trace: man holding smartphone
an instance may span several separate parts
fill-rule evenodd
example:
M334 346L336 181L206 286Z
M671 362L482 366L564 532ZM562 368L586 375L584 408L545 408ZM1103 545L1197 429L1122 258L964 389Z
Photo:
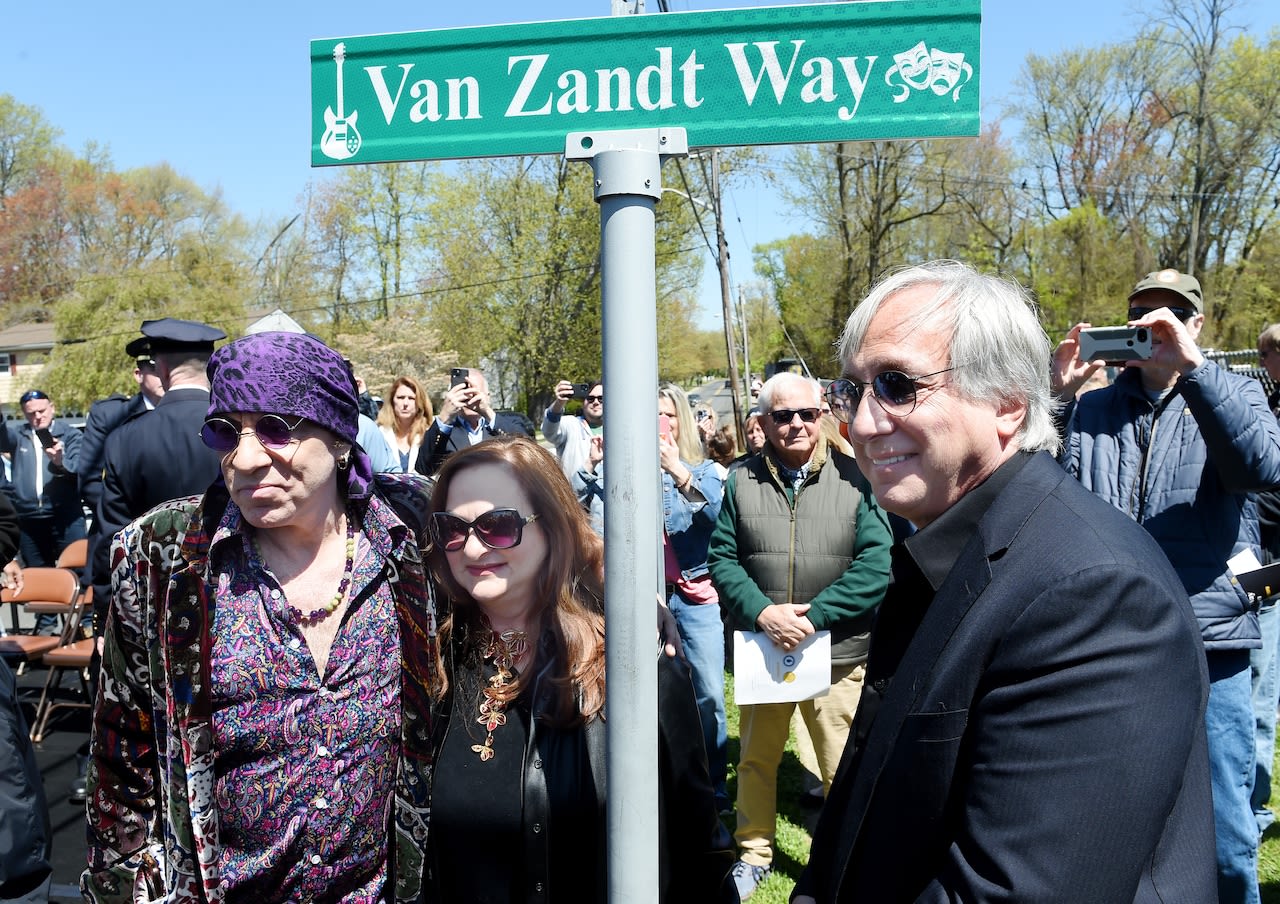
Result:
M571 479L578 470L588 464L592 436L603 436L603 386L601 381L575 383L561 379L553 390L555 398L544 413L541 429L544 437L555 445L557 456L566 475ZM567 402L574 397L582 399L582 412L580 416L563 417Z
M423 439L422 448L415 465L417 471L427 476L435 474L450 454L460 449L500 435L531 435L517 417L509 414L497 414L492 406L487 380L482 372L473 368L456 368L451 371L449 388L442 397L439 411Z
M1280 485L1280 429L1257 380L1230 372L1205 358L1196 344L1205 321L1202 289L1195 277L1168 269L1147 274L1129 296L1128 324L1148 328L1153 338L1151 358L1131 361L1111 386L1074 398L1076 390L1102 363L1079 359L1078 338L1084 323L1073 327L1054 354L1053 387L1066 404L1063 464L1084 486L1136 520L1156 539L1185 586L1199 625L1209 670L1210 692L1206 714L1216 838L1219 900L1225 904L1252 904L1260 899L1256 875L1258 831L1250 801L1254 772L1254 717L1251 704L1250 651L1261 646L1257 607L1233 577L1226 561L1247 549L1259 555L1259 522L1253 493Z
M18 514L21 533L20 555L23 566L53 566L61 550L70 543L86 536L86 527L76 474L81 436L78 429L56 418L54 402L43 391L31 388L18 400L26 422L8 421L0 435L0 450L11 454L11 484L6 488ZM37 633L55 633L56 616L44 615L37 619Z

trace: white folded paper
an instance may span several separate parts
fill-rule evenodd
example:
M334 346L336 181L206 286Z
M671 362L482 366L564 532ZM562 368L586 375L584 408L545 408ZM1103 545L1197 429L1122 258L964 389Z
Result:
M739 632L734 633L734 699L737 704L749 704L795 702L825 695L829 692L831 677L831 644L829 631L819 631L808 637L792 651L788 652L775 645L763 632Z

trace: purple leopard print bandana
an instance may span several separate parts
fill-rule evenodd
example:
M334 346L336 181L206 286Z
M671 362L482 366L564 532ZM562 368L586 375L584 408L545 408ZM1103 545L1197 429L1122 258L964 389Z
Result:
M211 386L210 402L207 417L233 415L237 413L273 414L289 418L304 417L352 445L351 465L345 472L348 498L362 499L369 495L372 482L372 466L366 453L356 442L359 423L357 391L351 372L341 355L311 335L288 332L264 332L243 337L219 348L208 362L207 373Z

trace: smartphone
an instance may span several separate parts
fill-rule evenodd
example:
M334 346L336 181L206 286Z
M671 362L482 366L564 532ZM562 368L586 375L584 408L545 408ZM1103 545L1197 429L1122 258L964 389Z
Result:
M664 414L660 414L658 418L659 426L659 435L670 441L671 437L670 420L668 416Z
M43 448L49 448L53 446L56 441L48 428L38 428L35 432Z
M1124 326L1082 329L1079 334L1079 358L1083 361L1103 360L1108 364L1122 364L1129 361L1150 359L1152 355L1152 339L1150 329L1146 327Z
M589 392L592 384L583 382L585 383L573 383L572 386L574 398L585 399Z
M709 416L709 412L705 409L700 408L695 410L694 414L695 416L695 420L699 422L706 420Z
M469 368L452 368L450 374L450 388L457 385L467 383L469 378Z

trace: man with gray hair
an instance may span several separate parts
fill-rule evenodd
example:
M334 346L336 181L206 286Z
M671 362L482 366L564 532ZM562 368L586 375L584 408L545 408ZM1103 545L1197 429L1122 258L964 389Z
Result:
M954 262L934 262L890 275L852 312L839 346L845 377L828 388L833 410L846 419L858 462L885 510L906 517L918 531L893 549L893 578L873 631L862 698L842 761L816 831L808 867L797 886L794 901L1209 901L1215 899L1212 815L1204 716L1208 681L1195 620L1182 584L1148 533L1081 487L1051 457L1059 445L1048 382L1049 343L1022 288Z
M816 631L831 631L831 683L827 695L797 703L741 705L736 840L742 854L732 873L741 900L746 900L771 870L776 829L777 774L797 707L813 740L824 789L833 781L861 689L871 621L887 587L891 536L883 513L876 505L854 461L826 443L819 430L821 389L817 381L784 371L764 382L759 398L766 446L730 475L709 548L708 565L722 605L736 628L763 633L774 646L788 653Z

